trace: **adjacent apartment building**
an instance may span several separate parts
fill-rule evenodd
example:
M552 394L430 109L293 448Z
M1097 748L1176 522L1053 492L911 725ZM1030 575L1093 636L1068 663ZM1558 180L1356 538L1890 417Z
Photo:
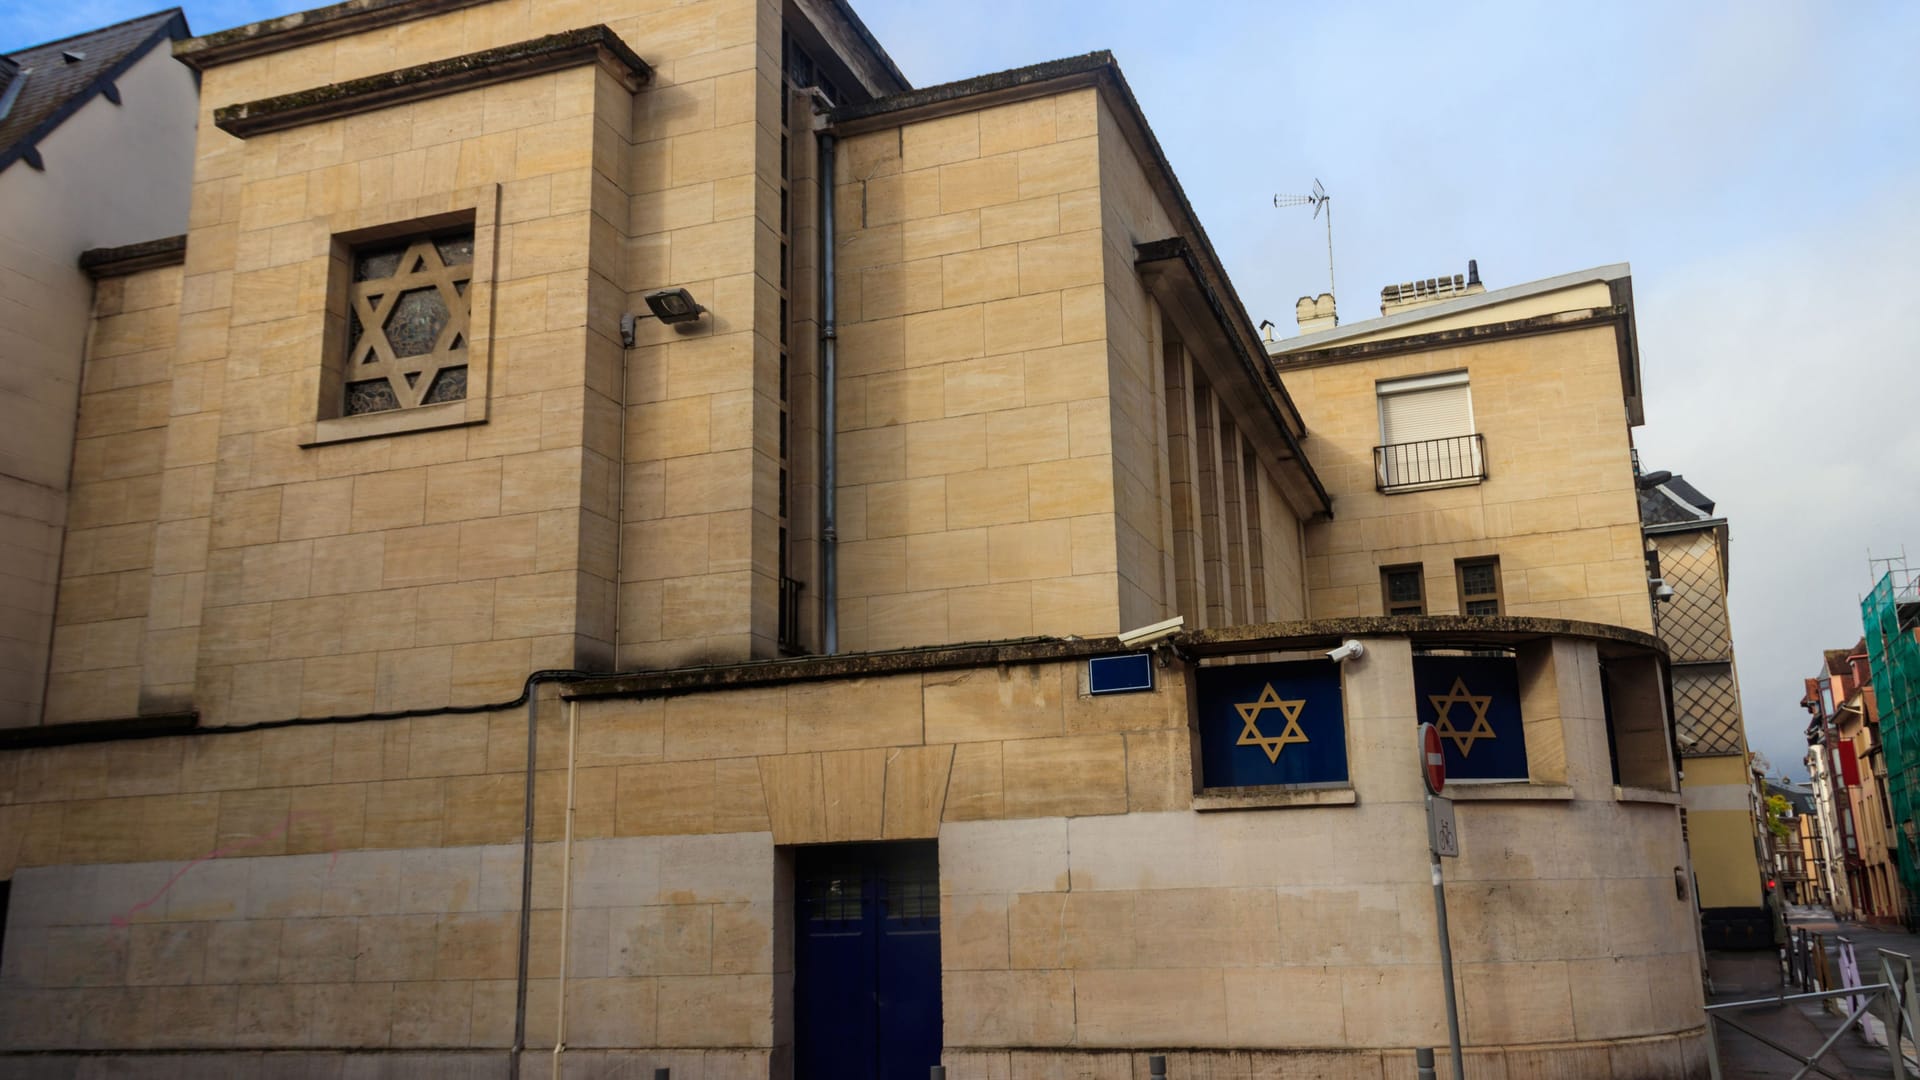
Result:
M71 523L121 531L102 573L119 574L144 568L150 543L153 487L141 481L157 466L148 459L116 463L112 504L74 505L76 441L101 434L96 428L75 428L95 290L79 259L84 250L172 238L185 228L192 175L197 79L171 57L171 43L188 35L185 17L174 9L0 56L0 362L0 431L0 550L7 554L0 575L0 727L38 724L44 716L63 540ZM95 377L92 389L112 393L122 412L143 416L147 430L155 430L167 407L163 385L135 359ZM143 587L129 579L126 598L96 597L97 602L127 611Z
M1301 301L1302 334L1267 347L1312 433L1312 458L1340 511L1307 531L1308 600L1313 617L1387 614L1542 615L1653 630L1632 463L1631 429L1644 421L1629 267L1619 264L1489 291L1474 272L1385 288L1379 318L1327 327L1330 297Z
M1775 928L1764 895L1768 841L1741 709L1728 597L1730 577L1728 522L1716 512L1716 503L1678 474L1657 470L1639 475L1640 518L1646 539L1649 571L1656 580L1655 629L1672 654L1674 706L1687 800L1689 843L1698 880L1704 942L1711 948L1772 948Z
M1889 843L1897 850L1892 864L1898 868L1902 914L1910 927L1914 922L1913 898L1920 895L1920 783L1920 673L1920 578L1904 567L1904 558L1900 565L1888 567L1861 605L1867 675L1861 679L1867 705L1878 719L1879 744L1883 752L1873 761L1884 805L1891 808Z
M1578 1077L1701 1076L1705 1034L1665 647L1653 636L1627 429L1639 421L1638 354L1625 266L1410 311L1420 342L1329 340L1269 357L1115 60L1101 53L915 90L846 5L833 1L357 0L176 43L201 86L184 241L97 249L46 701L0 743L0 853L10 885L0 964L0 1057L51 1073L302 1075L319 1066L382 1076L670 1069L710 1077L1135 1074L1169 1048L1196 1074L1252 1067L1374 1078L1447 1039L1416 723L1441 725L1462 843L1445 870L1469 1068ZM1470 392L1472 449L1381 457L1372 447L1460 437L1428 424ZM1383 397L1360 358L1402 380Z
M1897 924L1909 917L1906 893L1899 877L1894 813L1887 782L1887 758L1865 639L1851 648L1824 651L1820 675L1806 681L1807 692L1802 704L1812 716L1808 725L1809 753L1823 756L1821 780L1829 786L1836 811L1834 830L1837 845L1830 854L1832 875L1844 878L1851 916L1866 922Z

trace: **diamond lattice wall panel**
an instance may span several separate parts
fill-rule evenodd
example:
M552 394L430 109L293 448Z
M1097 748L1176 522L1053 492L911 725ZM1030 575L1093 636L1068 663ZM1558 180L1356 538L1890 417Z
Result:
M1675 660L1729 660L1731 651L1726 602L1718 550L1713 532L1704 530L1696 532L1655 536L1654 541L1659 551L1662 576L1676 594L1659 612L1659 635L1667 642Z
M1731 664L1675 665L1672 674L1674 706L1684 756L1744 752L1745 744L1737 690Z

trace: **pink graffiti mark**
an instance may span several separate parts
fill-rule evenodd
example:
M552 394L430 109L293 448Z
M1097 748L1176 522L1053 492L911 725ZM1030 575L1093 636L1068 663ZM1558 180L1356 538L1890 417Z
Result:
M124 929L129 927L134 916L158 903L184 876L200 865L215 859L233 856L286 836L296 823L304 819L316 819L323 832L323 840L330 855L328 874L337 866L340 849L335 840L332 820L325 815L309 811L296 811L288 814L280 824L265 833L246 837L194 859L172 875L162 887L150 897L113 916L110 921L114 927Z

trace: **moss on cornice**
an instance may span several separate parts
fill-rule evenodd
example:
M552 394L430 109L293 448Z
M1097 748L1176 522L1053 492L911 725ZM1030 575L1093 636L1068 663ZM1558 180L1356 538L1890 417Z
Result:
M651 80L652 69L606 25L594 25L517 43L278 96L220 107L214 111L215 126L242 138L341 117L597 61L634 91Z

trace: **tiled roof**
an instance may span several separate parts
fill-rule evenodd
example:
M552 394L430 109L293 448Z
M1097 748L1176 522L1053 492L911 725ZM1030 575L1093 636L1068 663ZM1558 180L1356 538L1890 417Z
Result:
M158 43L188 36L186 17L177 7L59 40L13 51L0 66L0 102L9 103L0 117L0 171L31 155L37 143L75 111L98 94L114 95L113 81Z

